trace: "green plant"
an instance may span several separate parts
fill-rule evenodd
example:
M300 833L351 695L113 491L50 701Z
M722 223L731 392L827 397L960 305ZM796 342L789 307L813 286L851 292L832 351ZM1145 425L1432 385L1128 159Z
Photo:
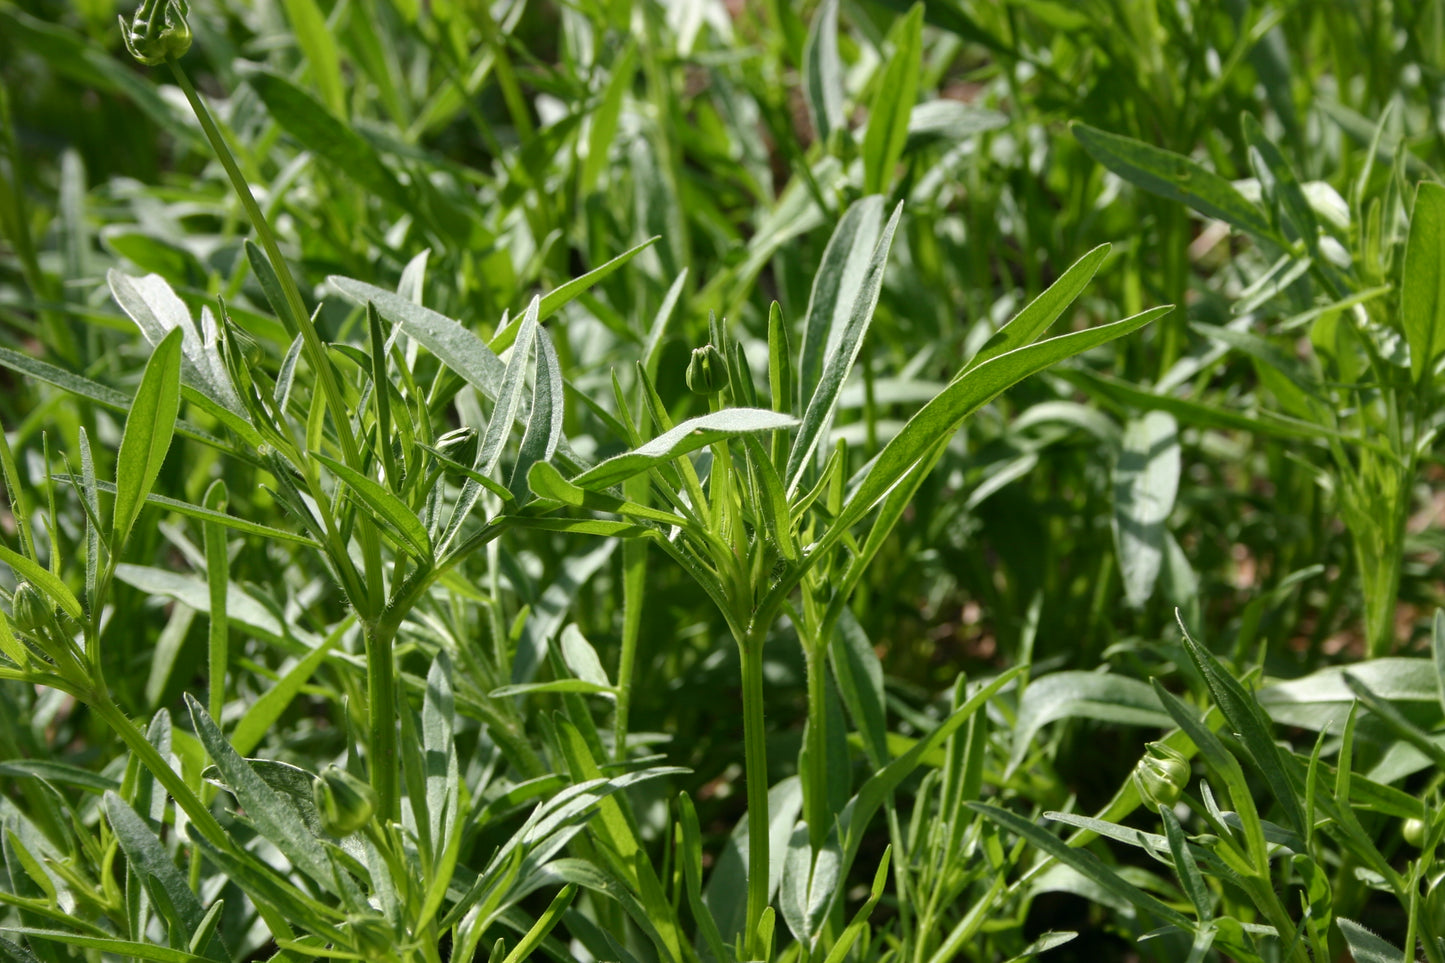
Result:
M147 2L119 33L103 4L0 0L0 477L6 492L0 594L0 958L659 960L967 961L1316 957L1437 958L1439 659L1418 658L1442 577L1433 288L1439 2L1340 7L1201 2L708 4L266 0L245 4ZM1172 608L1213 650L1168 638Z

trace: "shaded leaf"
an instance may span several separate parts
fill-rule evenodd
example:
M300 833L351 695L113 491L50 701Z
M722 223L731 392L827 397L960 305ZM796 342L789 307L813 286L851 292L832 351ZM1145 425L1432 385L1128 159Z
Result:
M1177 427L1173 417L1163 411L1150 411L1126 425L1119 455L1113 469L1114 516L1113 526L1122 579L1129 604L1136 608L1142 607L1151 597L1164 560L1166 530L1165 523L1174 506L1181 472L1181 461Z
M1071 130L1084 148L1094 159L1127 181L1164 198L1184 203L1208 217L1220 219L1257 237L1274 240L1276 235L1266 218L1226 179L1204 168L1188 158L1130 138L1112 134L1077 122L1071 125Z
M1430 376L1440 355L1445 352L1445 186L1431 182L1422 182L1418 187L1410 223L1401 286L1401 317L1410 351L1412 376L1418 382Z

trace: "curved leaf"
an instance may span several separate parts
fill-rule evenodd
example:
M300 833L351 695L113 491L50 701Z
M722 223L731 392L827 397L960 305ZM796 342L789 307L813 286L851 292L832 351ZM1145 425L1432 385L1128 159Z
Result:
M634 450L610 458L571 480L573 486L594 490L602 490L653 467L718 441L743 434L777 430L797 425L797 419L785 414L758 408L729 408L685 421Z
M1085 718L1125 725L1171 727L1173 723L1149 684L1126 676L1079 671L1051 673L1029 683L1020 699L1012 736L1012 748L1006 774L1013 772L1025 757L1037 733L1044 725L1066 718Z

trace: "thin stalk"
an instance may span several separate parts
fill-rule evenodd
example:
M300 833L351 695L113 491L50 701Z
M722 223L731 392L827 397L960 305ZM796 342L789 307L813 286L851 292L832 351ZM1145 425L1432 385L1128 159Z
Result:
M378 810L384 819L393 820L399 818L398 779L399 759L397 749L396 722L395 677L392 644L395 632L385 624L365 622L363 631L367 671L368 715L371 758L371 784L378 797Z
M623 542L623 619L621 643L617 674L617 694L614 733L614 759L619 762L626 760L626 754L632 683L640 634L642 608L645 595L647 542L640 539L628 539Z
M827 718L826 690L827 678L826 645L820 642L816 604L806 579L802 587L802 624L798 627L805 658L807 686L807 720L805 734L805 749L806 765L803 772L804 808L811 846L816 851L824 845L831 820L827 800L826 722Z
M769 902L770 846L769 835L769 810L764 712L762 633L751 632L737 640L742 667L744 731L745 779L748 808L748 856L746 921L744 937L752 958L760 958L766 949L759 944L758 927Z
M208 521L203 526L203 542L206 560L210 607L208 613L209 687L208 710L212 717L220 720L225 703L226 677L229 659L229 629L227 615L227 601L229 574L226 533L220 524ZM218 511L224 511L227 499L225 484L218 479L205 494L206 507Z

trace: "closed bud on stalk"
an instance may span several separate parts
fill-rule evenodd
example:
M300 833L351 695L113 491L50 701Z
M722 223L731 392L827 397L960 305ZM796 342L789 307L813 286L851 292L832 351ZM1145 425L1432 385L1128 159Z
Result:
M1143 800L1149 807L1171 806L1178 801L1191 776L1191 767L1188 759L1180 752L1162 743L1154 742L1147 745L1148 751L1135 768L1133 778Z
M336 766L328 766L313 782L313 798L324 830L335 837L346 837L358 831L371 820L377 805L377 797L371 786Z
M1427 827L1424 821L1418 818L1408 818L1402 825L1402 836L1407 843L1417 849L1423 847L1426 839Z
M129 24L121 17L122 34L127 49L138 62L150 66L158 65L169 59L176 59L187 53L192 41L192 32L185 18L189 8L185 0L167 0L162 7L160 0L143 0Z
M435 446L438 451L450 460L469 467L475 463L480 439L475 429L470 427L463 427L446 432L438 438ZM448 475L455 471L448 468Z
M722 352L714 345L710 343L693 350L690 362L686 372L686 384L693 393L704 396L711 396L722 390L728 382L728 367Z
M53 618L53 605L30 581L22 581L17 585L12 598L13 620L16 626L25 632L33 634L42 630Z

